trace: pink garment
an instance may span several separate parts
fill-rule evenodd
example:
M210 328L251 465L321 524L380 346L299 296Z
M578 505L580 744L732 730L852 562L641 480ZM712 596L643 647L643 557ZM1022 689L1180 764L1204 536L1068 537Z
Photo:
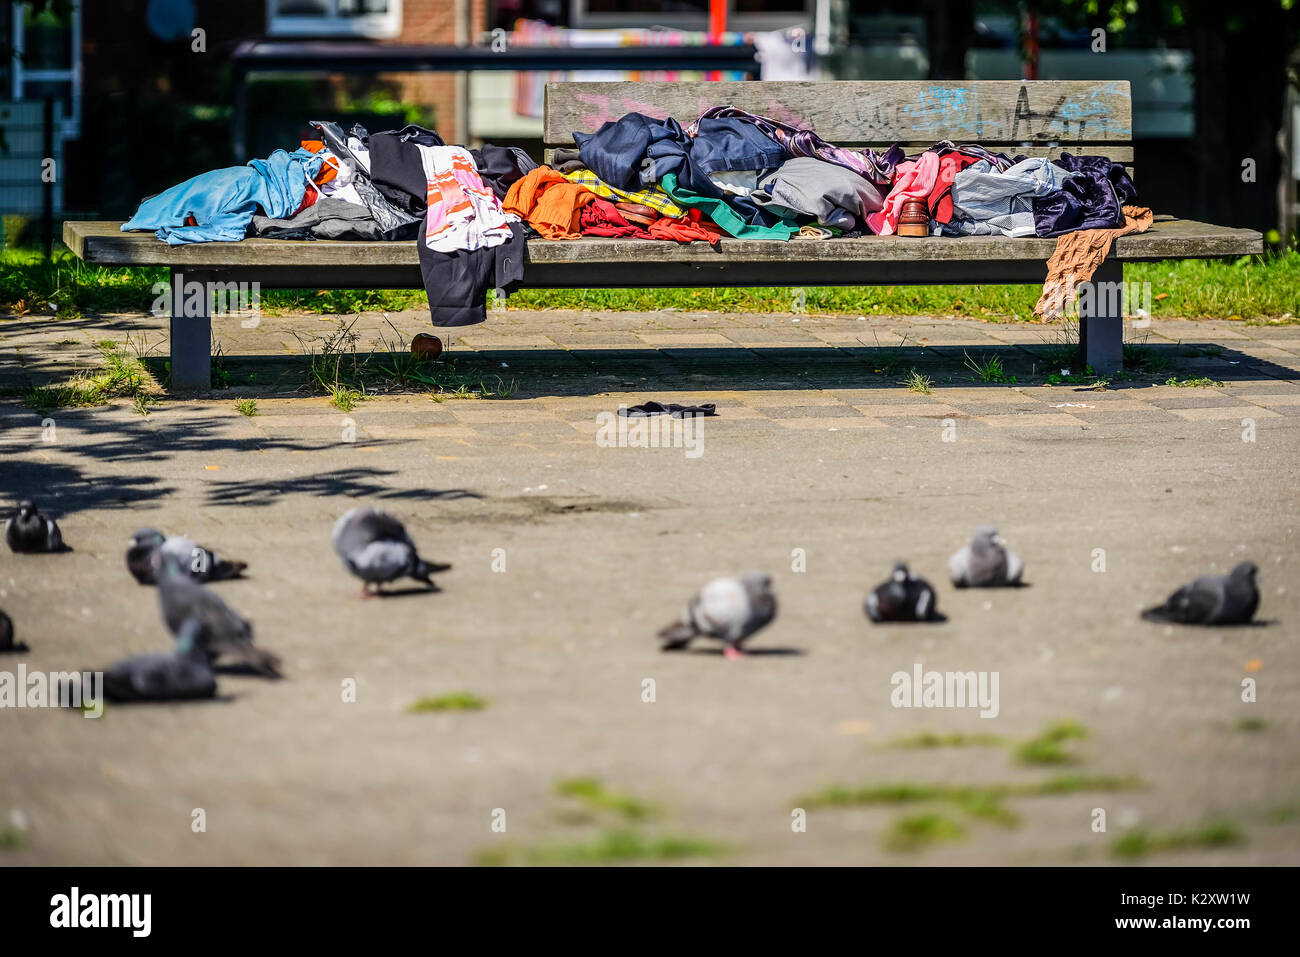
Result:
M899 163L892 188L880 210L867 216L867 224L873 233L880 235L891 235L895 233L902 206L905 200L913 198L927 199L936 184L941 160L936 152L926 150L918 160Z
M458 146L428 146L417 144L427 182L427 212L425 220L425 243L431 249L443 252L469 251L501 245L511 238L510 222L495 194L483 183L473 159L467 150Z

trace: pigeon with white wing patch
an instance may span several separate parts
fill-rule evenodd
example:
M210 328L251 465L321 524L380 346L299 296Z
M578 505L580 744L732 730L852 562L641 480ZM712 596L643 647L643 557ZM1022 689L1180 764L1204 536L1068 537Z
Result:
M708 582L684 609L681 620L660 630L658 637L664 641L661 651L685 649L697 636L723 641L723 655L730 659L743 657L742 643L750 636L771 622L776 615L776 603L770 576L762 573L750 573L738 578L719 578Z
M174 555L181 563L182 567L194 581L207 582L238 578L247 567L247 563L224 559L215 552L196 543L184 536L166 536L159 530L152 528L142 528L133 533L126 555L126 567L141 585L155 585L155 554L159 552Z
M438 590L431 577L435 573L450 569L451 565L430 563L421 559L413 542L401 522L387 513L372 508L360 507L349 510L337 521L332 532L333 547L348 571L363 581L362 598L381 593L383 584L402 578L411 578L428 584L431 590Z
M14 553L25 553L59 552L65 550L61 532L55 520L40 513L36 505L30 499L20 502L15 513L6 519L4 527L5 541Z
M932 621L938 618L936 597L932 586L924 579L912 574L905 563L900 562L895 564L890 578L867 595L864 604L865 613L873 622L900 621Z
M1005 542L994 526L986 525L977 529L970 545L964 546L951 556L948 567L950 580L956 587L1006 587L1020 584L1024 566L1020 558L1005 547Z

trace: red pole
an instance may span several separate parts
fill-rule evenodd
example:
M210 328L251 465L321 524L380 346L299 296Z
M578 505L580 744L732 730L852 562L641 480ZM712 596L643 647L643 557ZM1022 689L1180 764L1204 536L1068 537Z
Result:
M1039 59L1040 53L1039 36L1040 18L1037 3L1032 0L1026 6L1022 20L1023 46L1023 53L1022 78L1028 80L1037 80L1039 76Z
M727 0L710 0L709 11L709 42L715 44L719 42L722 34L726 32L727 6Z
M710 0L709 7L709 25L708 40L710 44L718 44L726 30L727 8L728 0ZM721 79L721 71L710 71L707 79L716 81Z

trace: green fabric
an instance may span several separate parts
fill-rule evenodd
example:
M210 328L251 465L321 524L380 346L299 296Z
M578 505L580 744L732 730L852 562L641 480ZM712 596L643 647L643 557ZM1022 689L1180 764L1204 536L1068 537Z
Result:
M749 224L731 207L724 200L702 196L687 188L680 186L675 173L665 173L660 182L660 187L680 205L698 208L725 232L737 238L756 239L788 240L800 230L793 220L783 220L781 224L769 228Z

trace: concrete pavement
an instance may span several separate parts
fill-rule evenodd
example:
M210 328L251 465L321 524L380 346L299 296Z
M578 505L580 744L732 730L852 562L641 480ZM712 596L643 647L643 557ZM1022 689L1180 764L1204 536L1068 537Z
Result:
M224 675L221 703L109 709L99 721L52 711L0 711L0 829L12 811L3 863L476 863L485 851L521 861L582 853L609 832L688 837L727 847L699 859L742 864L1111 863L1113 840L1134 827L1160 836L1227 819L1241 842L1151 854L1160 863L1298 863L1300 855L1300 652L1296 648L1300 438L1300 333L1295 326L1159 321L1140 331L1162 370L1095 389L1046 382L1056 328L923 318L501 312L452 338L459 373L518 380L511 399L435 401L411 389L376 392L346 415L303 388L300 336L337 329L339 318L265 317L257 329L218 325L230 388L137 415L126 405L52 412L55 441L17 397L0 398L0 461L6 498L32 495L60 518L70 554L0 557L0 602L33 650L21 659L33 671L91 667L166 645L153 591L135 586L121 562L129 532L144 524L187 534L251 565L248 579L215 586L287 663L284 682ZM429 558L455 563L440 592L364 602L328 547L332 520L363 500L400 515ZM708 576L753 568L773 573L781 611L740 663L709 652L661 655L652 636ZM0 385L16 389L93 361L98 339L161 345L155 318L0 320ZM1058 775L1131 777L1139 787L1008 798L1001 822L944 802L818 808L806 799L833 785L920 784L1034 786ZM1136 612L1186 580L1249 559L1261 566L1263 627L1176 630L1139 621ZM717 403L719 416L702 421L700 452L600 445L600 413L645 400ZM984 720L972 709L895 708L890 677L919 663L926 670L998 673L999 715ZM991 520L1025 559L1029 589L956 593L943 579L945 557ZM898 557L939 585L940 626L870 626L860 600ZM1071 764L1023 765L1015 745L1067 716L1087 729ZM644 820L555 793L558 781L585 776L658 805ZM929 812L955 824L961 836L907 852L890 839ZM925 730L999 736L998 746L904 750L892 742ZM416 699L463 689L490 701L480 712L406 713ZM1015 383L973 384L965 358L999 357ZM392 328L369 314L356 322L363 351ZM426 316L388 316L403 336L428 329ZM899 384L913 367L934 383L926 396ZM257 396L259 415L239 415L234 400ZM1163 381L1204 378L1223 385L1179 388ZM1242 702L1242 680L1254 679L1258 701ZM1093 831L1094 808L1107 810L1107 832Z

